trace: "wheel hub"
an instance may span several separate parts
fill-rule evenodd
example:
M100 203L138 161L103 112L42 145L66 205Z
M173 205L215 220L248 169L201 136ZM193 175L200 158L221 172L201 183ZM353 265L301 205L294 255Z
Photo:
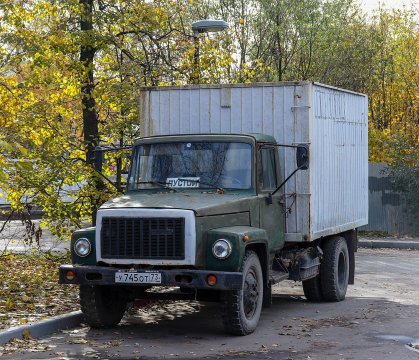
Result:
M246 276L244 285L243 296L244 313L247 318L252 318L257 308L258 302L259 293L258 288L258 283L255 274L251 270Z

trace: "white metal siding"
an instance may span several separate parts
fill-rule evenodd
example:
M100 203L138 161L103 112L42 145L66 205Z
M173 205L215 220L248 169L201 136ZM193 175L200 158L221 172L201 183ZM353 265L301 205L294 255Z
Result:
M312 223L311 233L314 238L331 234L340 229L355 228L367 223L368 195L368 144L367 133L368 129L367 116L367 100L364 96L336 89L315 85L314 90L313 102L314 114L312 130L311 161L311 173L312 177L311 186L312 199L311 206Z
M306 143L310 144L310 167L308 171L300 171L285 184L286 204L291 210L287 216L286 231L293 240L302 241L304 237L310 240L359 226L367 223L367 101L365 96L346 91L308 82L219 86L196 86L143 89L140 99L142 136L172 134L207 133L261 133L273 135L280 144L295 144ZM280 163L283 179L296 168L294 149L279 148Z

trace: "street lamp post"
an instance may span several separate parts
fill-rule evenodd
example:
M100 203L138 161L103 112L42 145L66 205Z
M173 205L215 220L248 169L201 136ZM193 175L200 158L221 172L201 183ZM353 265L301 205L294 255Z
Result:
M194 54L193 77L193 84L199 84L200 78L199 51L199 34L203 33L216 32L222 31L228 28L228 24L222 20L203 20L192 23L192 27L194 42Z

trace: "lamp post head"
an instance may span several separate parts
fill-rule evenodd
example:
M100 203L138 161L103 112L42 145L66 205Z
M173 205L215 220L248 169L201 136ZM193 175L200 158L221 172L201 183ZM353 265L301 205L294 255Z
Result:
M217 32L222 31L228 28L228 23L222 20L202 20L200 21L194 22L192 25L192 31L196 34L210 32Z
M199 60L199 34L202 33L217 32L222 31L228 28L227 22L220 20L203 20L192 23L192 27L194 42L195 51L194 52L194 62L192 80L194 84L199 84L200 77Z

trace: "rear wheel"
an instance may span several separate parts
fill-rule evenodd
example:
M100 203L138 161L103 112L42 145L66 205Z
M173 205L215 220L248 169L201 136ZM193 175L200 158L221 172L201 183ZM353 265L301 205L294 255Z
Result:
M320 274L319 274L313 278L306 280L302 282L304 294L308 301L316 302L321 301L323 300L321 284L320 283Z
M263 278L262 271L259 259L257 255L254 251L247 251L242 265L243 279L243 286L242 290L236 291L227 291L223 293L223 322L226 332L235 335L246 335L252 333L256 328L260 317L263 300Z
M320 272L316 277L302 281L304 294L308 301L340 301L345 299L349 277L349 255L346 240L341 237L331 237L333 238L326 239L322 247L323 253L323 259L320 268Z
M321 266L320 279L323 299L327 301L340 301L345 299L349 277L349 255L346 240L341 237L332 237L325 242L323 246L323 262Z
M87 323L92 327L97 328L107 328L116 326L122 318L126 310L127 302L121 295L117 288L110 286L100 286L80 285L80 299L81 309L86 318Z

